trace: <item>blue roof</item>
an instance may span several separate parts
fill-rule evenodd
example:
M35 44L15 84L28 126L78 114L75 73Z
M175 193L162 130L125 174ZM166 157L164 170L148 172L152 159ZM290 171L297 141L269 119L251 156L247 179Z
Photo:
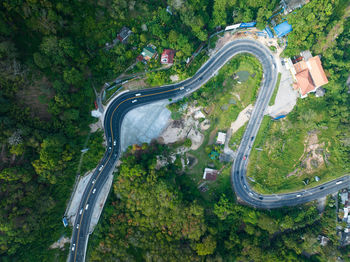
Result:
M266 31L269 37L272 38L274 37L273 33L269 27L267 25L266 28L263 30Z
M286 35L292 31L292 26L286 21L274 27L274 29L278 37L282 37Z
M248 23L241 23L240 28L244 28L253 27L256 25L256 22L250 22Z

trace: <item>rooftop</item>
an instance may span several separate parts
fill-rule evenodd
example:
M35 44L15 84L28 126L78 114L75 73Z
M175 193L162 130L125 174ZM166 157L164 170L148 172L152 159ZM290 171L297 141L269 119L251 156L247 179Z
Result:
M299 89L302 96L304 96L308 93L314 91L315 87L314 85L308 69L306 69L296 74L296 76L295 76L297 81L296 85L297 89Z
M300 91L302 97L306 97L307 93L316 91L319 87L328 83L328 80L322 67L321 61L319 56L312 57L310 51L305 51L301 53L302 57L301 58L302 60L294 64L295 76L297 83L294 84L294 88ZM324 90L320 89L317 94L317 96L324 96Z
M147 60L151 59L156 54L156 50L152 49L154 48L149 45L145 47L144 47L142 52L141 53L142 56Z
M226 135L225 133L219 132L218 134L216 143L219 144L223 144L225 143Z
M328 80L323 69L319 55L311 58L306 62L313 80L316 87L319 87L328 83Z
M175 56L175 51L171 49L164 49L162 54L161 57L161 64L173 64L174 54Z
M292 31L292 26L286 21L274 27L274 29L276 33L277 37L282 37L286 35Z
M203 179L208 180L215 181L217 177L218 173L218 170L211 169L209 168L205 168L203 176Z

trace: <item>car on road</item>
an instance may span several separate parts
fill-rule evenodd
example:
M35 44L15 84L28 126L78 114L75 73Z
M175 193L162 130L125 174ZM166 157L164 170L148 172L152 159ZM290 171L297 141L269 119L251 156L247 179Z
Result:
M94 188L92 192L94 194L96 192L96 188Z
M135 100L132 100L132 104L133 103L137 102L137 99L133 99Z
M245 184L243 185L246 190L247 188L247 186Z
M243 160L246 160L247 156L248 155L244 155Z
M99 169L100 172L104 166L105 165L101 165Z
M96 181L96 180L95 178L92 182L93 185Z
M338 181L337 180L336 185L341 184L342 184L342 181Z
M184 89L183 85L182 88L181 86L179 90L183 90Z
M296 197L301 197L301 194L297 194Z
M76 229L79 229L79 224L77 224Z
M324 186L320 187L320 190L323 190L324 188Z
M110 152L112 148L113 147L109 146L108 151Z
M87 204L85 208L85 210L87 210L89 206L89 204Z
M116 140L114 140L113 145L116 146Z
M72 246L72 251L76 250L75 249L75 242Z
M263 197L261 196L258 197L260 198L258 199L263 200Z
M81 209L79 213L79 215L81 215L83 211L83 209Z
M134 96L138 97L136 96L141 96L141 93L139 93Z
M253 135L251 138L251 142L254 138L254 137Z

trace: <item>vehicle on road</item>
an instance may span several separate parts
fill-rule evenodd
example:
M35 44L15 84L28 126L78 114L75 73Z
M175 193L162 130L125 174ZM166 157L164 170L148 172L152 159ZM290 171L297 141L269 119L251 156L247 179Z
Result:
M85 210L87 210L89 206L89 204L87 204L85 208Z
M324 188L324 186L320 187L320 190L323 190Z
M116 140L114 140L113 145L116 146Z
M251 138L251 142L254 138L254 137L253 135Z
M96 181L96 180L95 178L92 182L93 185Z
M108 151L110 152L112 148L113 147L109 146Z
M77 224L76 228L79 229L79 224Z
M94 188L92 192L93 195L96 191L96 188Z
M263 200L263 197L261 196L258 197L260 198L258 199Z
M342 184L342 181L338 181L337 180L336 185L341 184Z
M133 103L137 102L137 99L133 99L135 100L132 100L132 104Z
M100 172L104 166L105 165L101 165L99 169Z
M248 155L244 155L243 160L246 160L247 156Z
M245 184L243 185L246 190L247 188L247 186Z
M182 88L181 86L179 90L183 90L184 89L183 85Z
M79 215L81 215L83 211L83 209L81 209L79 213Z
M76 250L75 249L75 242L72 246L72 251Z
M296 197L301 197L301 194L297 194Z
M138 97L136 96L141 96L141 93L139 93L134 96Z

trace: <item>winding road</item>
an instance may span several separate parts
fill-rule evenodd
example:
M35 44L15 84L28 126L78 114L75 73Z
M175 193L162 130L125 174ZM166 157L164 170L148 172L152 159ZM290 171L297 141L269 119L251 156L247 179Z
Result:
M109 104L104 117L104 127L108 145L106 153L93 174L83 194L75 221L68 260L73 261L84 261L85 257L89 234L89 227L96 200L108 177L111 173L120 154L120 132L123 119L127 112L137 107L164 99L179 98L190 94L208 81L226 62L239 53L250 53L259 59L263 68L263 81L251 117L244 134L231 171L231 179L232 185L239 201L258 208L275 208L302 204L325 196L349 185L350 176L346 176L319 186L298 192L284 194L262 195L252 191L247 182L245 174L250 152L265 112L277 81L277 66L271 53L266 47L255 41L246 39L240 39L229 43L222 48L201 67L193 77L180 83L149 89L122 93Z

